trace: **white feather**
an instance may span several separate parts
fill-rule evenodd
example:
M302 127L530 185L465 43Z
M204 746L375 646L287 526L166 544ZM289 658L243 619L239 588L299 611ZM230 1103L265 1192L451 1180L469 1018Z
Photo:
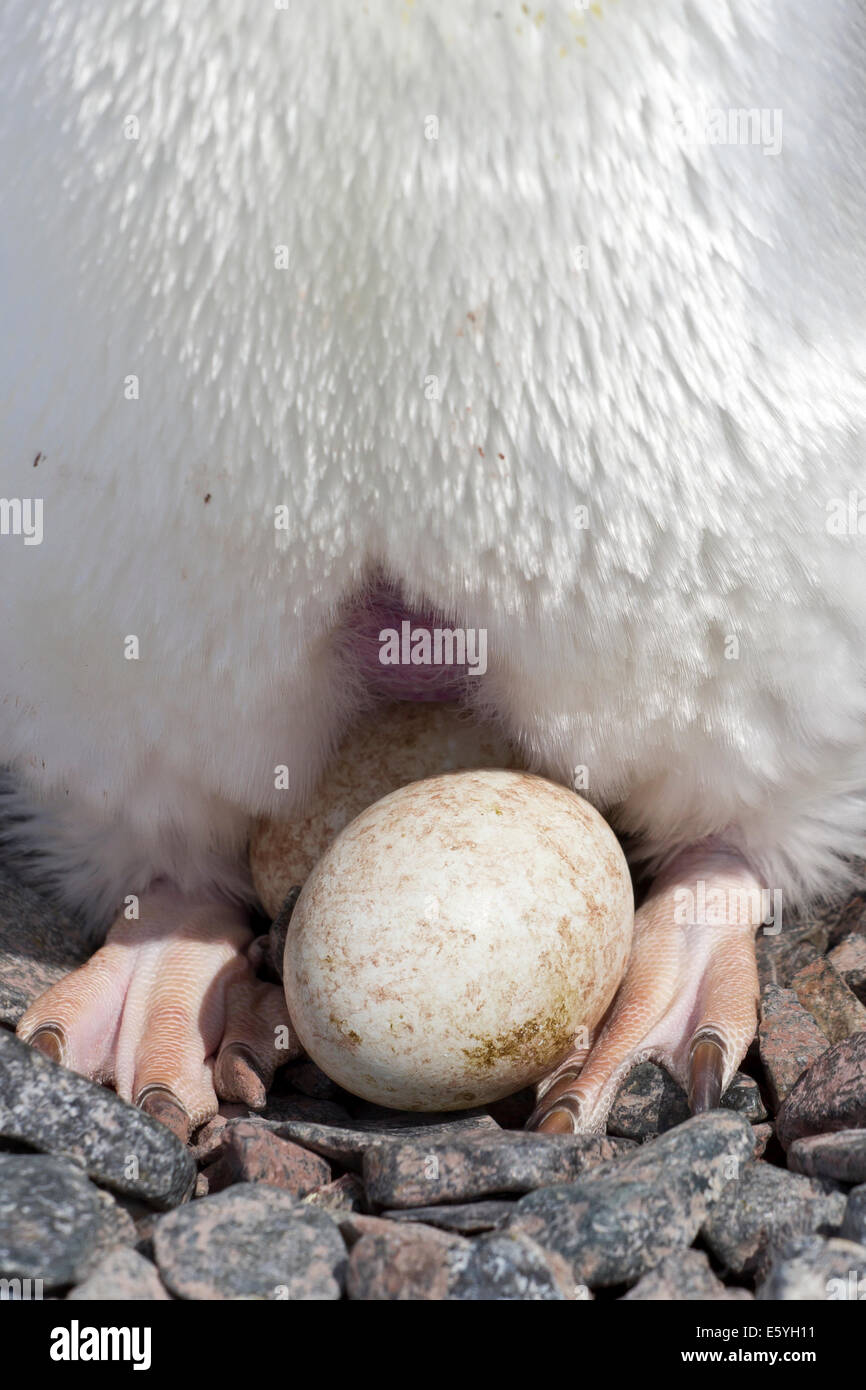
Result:
M827 505L862 486L864 426L865 16L844 0L624 0L591 7L547 5L542 18L507 0L240 5L234 0L6 0L0 19L0 261L5 281L0 369L1 494L44 499L44 542L0 536L0 753L14 770L16 807L40 812L12 829L77 900L99 915L154 876L237 891L248 816L297 808L364 694L332 632L342 607L377 568L400 581L408 599L489 631L483 704L552 776L587 767L590 794L654 861L708 833L726 834L790 900L833 888L866 829L866 589L862 537L828 532ZM709 107L782 109L784 148L682 144L676 113ZM124 658L126 636L139 637L140 659ZM289 768L289 792L275 789L276 766ZM274 529L279 506L289 506L290 530Z

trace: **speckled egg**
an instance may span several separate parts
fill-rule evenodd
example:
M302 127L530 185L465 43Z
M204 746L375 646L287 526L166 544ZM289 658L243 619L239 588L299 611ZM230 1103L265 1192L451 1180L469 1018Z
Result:
M487 767L509 767L516 764L516 755L495 729L474 720L452 705L396 703L361 720L345 738L303 811L286 820L261 818L254 828L250 844L250 865L254 887L266 913L275 918L292 886L302 885L321 856L343 828L364 809L389 792L416 780L450 771Z
M310 1057L343 1088L379 1104L409 1110L457 1109L488 1103L540 1079L566 1055L578 1030L596 1025L612 998L627 965L633 925L633 894L624 854L608 825L588 803L566 788L526 772L482 769L441 775L403 786L362 811L337 837L308 877L289 925L284 962L284 983L290 1016Z

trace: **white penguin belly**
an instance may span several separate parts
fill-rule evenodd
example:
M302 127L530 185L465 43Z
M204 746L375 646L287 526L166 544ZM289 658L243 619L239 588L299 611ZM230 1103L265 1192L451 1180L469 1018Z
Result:
M791 894L826 886L863 831L865 597L857 538L827 529L834 503L848 498L862 474L863 271L849 228L863 224L864 189L844 158L866 128L849 52L864 20L840 5L742 3L689 17L677 1L552 10L536 24L515 4L315 5L292 11L192 0L177 11L119 0L60 4L49 26L23 0L10 0L0 31L0 138L6 208L0 242L9 289L0 371L4 495L43 501L42 544L3 536L0 748L43 821L68 894L100 908L154 875L230 882L251 814L285 814L304 799L341 732L367 700L367 684L333 634L371 574L394 580L409 606L486 633L488 670L475 694L542 769L617 812L651 858L720 830ZM754 90L785 114L784 153L707 143L683 151L682 108L717 109ZM810 138L841 155L817 167Z

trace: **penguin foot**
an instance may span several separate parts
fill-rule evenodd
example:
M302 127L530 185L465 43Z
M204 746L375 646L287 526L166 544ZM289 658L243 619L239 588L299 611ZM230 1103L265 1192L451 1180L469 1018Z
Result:
M156 884L141 897L139 920L116 919L104 944L87 963L41 995L20 1018L17 1034L58 1062L94 1080L113 1085L122 1098L136 1104L174 1130L184 1142L198 1126L217 1112L219 1100L242 1102L254 1109L262 1109L274 1071L301 1051L288 1017L281 988L255 979L247 952L253 937L243 909L228 902L188 898L165 884Z
M734 851L698 845L678 856L659 877L636 914L631 957L620 989L589 1045L577 1048L538 1087L537 1105L526 1127L545 1132L602 1132L617 1089L632 1067L645 1060L660 1062L685 1089L693 1112L715 1108L756 1032L758 988L753 936L764 918L765 896L746 862Z

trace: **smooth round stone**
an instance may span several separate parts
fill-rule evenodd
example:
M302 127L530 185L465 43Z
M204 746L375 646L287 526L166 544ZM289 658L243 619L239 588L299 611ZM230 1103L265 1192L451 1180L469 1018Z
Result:
M361 721L346 738L304 812L288 820L260 819L254 828L250 845L250 863L254 887L266 912L274 919L292 887L303 884L336 835L369 805L404 784L449 771L488 767L509 768L518 762L511 748L490 726L480 724L452 706L396 704Z
M568 1051L578 1031L595 1026L613 997L628 960L633 924L632 887L624 855L608 825L587 802L562 786L524 772L485 769L434 777L402 787L363 811L337 838L312 871L295 908L285 944L284 981L289 1012L309 1057L342 1087L379 1104L409 1110L453 1110L492 1102L542 1078Z

